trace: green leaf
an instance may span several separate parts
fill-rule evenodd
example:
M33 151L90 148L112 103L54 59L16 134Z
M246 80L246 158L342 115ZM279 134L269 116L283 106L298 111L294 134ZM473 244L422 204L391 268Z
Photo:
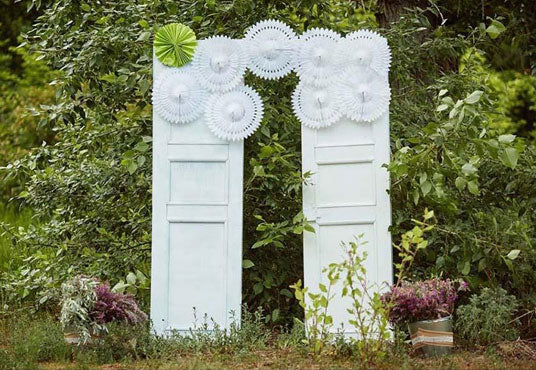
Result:
M455 183L456 188L460 191L463 191L467 183L467 181L462 177L460 176L456 178Z
M121 280L115 285L114 286L111 290L116 293L123 293L128 286L128 284L125 284L125 282Z
M126 277L126 280L128 284L134 285L136 282L136 276L133 272L129 272Z
M473 175L478 171L476 167L472 164L470 163L465 163L462 167L462 173L469 176Z
M245 269L251 268L252 267L256 265L252 262L252 261L248 259L244 259L242 263L242 267Z
M143 20L139 20L138 23L141 27L145 29L149 28L149 26L148 22L142 19Z
M516 149L512 147L508 147L499 153L499 157L503 164L512 169L516 167L519 158L519 154L517 150L518 149Z
M280 294L289 298L293 298L293 296L291 292L287 289L281 289L280 292Z
M463 267L463 268L461 272L464 275L468 275L470 271L470 261L465 261Z
M474 181L469 181L467 184L469 192L475 195L478 195L479 193L479 188L477 182L473 180Z
M423 194L423 196L425 196L431 191L432 187L432 183L429 181L425 181L421 186L421 190Z
M446 104L442 104L438 106L436 110L436 111L441 112L449 108L450 107Z
M474 104L479 101L484 91L476 90L464 99L465 103L470 104Z
M514 249L510 251L507 256L510 260L514 260L519 256L520 252L520 250L518 249Z
M504 32L506 28L500 21L496 20L492 20L491 24L486 29L486 33L491 37L489 38L495 39L503 32Z
M145 31L141 33L137 39L137 41L146 41L150 38L151 34L151 32L147 31Z
M264 288L262 283L259 282L257 283L253 286L253 288L255 295L256 295L260 294L263 290Z
M500 143L511 143L515 140L516 136L517 135L510 134L506 134L504 135L500 135L498 139Z

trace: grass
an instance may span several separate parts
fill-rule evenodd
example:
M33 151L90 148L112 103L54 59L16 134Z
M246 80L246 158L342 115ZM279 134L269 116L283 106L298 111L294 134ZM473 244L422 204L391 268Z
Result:
M12 236L8 230L12 228L26 227L30 225L32 221L32 212L28 209L20 209L14 205L8 205L0 203L0 272L6 271L10 271L21 262L23 258L20 251L16 251L12 241Z
M152 337L148 326L135 328L123 325L111 325L109 333L85 346L74 347L64 342L62 330L56 318L45 313L35 316L11 317L5 331L0 333L0 369L241 369L245 368L254 369L356 369L363 368L386 369L536 369L536 347L534 343L520 342L508 342L484 349L469 350L457 348L452 355L428 359L413 353L408 345L401 343L386 351L385 356L372 365L364 366L358 355L342 351L336 346L331 347L320 356L313 357L303 343L303 329L298 326L291 332L271 330L265 327L260 314L251 314L245 317L241 328L229 332L217 331L211 335L204 333L193 333L190 337L174 336L165 339Z

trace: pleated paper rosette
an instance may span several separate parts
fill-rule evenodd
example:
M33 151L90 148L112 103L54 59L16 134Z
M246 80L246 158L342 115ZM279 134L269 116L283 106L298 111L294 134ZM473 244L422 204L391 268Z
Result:
M316 129L330 126L335 122L340 119L342 115L337 100L335 86L329 85L323 87L319 87L300 82L294 91L292 99L293 111L298 118L305 126Z
M373 31L367 30L361 30L350 33L343 39L339 43L337 56L343 70L347 65L351 68L355 66L368 67L381 75L387 76L389 70L391 59L391 55L389 47L385 38Z
M224 92L232 89L242 82L246 67L247 59L241 43L237 40L234 40L224 36L215 36L200 41L196 49L192 64L198 79L202 86L213 92Z
M293 42L296 36L294 32L289 26L282 22L273 20L265 20L255 24L247 30L244 39L248 54L248 68L256 75L262 78L269 79L276 79L282 77L291 72L293 65Z
M195 34L189 27L179 23L171 23L160 28L156 33L154 41L154 51L159 61L166 66L176 67L180 67L190 62L194 53L197 42Z
M188 66L179 69L169 68L164 71L159 78L155 81L153 91L153 105L155 110L161 117L170 122L175 123L188 123L200 117L204 112L209 94L198 82L194 76L192 68Z
M263 114L263 104L261 99L257 92L252 88L248 86L241 86L233 90L223 93L213 95L208 104L207 113L207 124L211 131L218 137L222 139L231 141L242 140L250 136L260 125Z
M307 31L300 36L295 48L294 54L294 68L301 81L318 86L325 86L332 82L338 71L339 65L337 58L337 44L340 38L339 34L331 30L319 28L314 28Z
M344 114L349 118L356 121L370 122L376 120L388 111L391 94L387 77L381 75L375 71L367 67L354 67L347 70L339 79L337 86L337 99Z

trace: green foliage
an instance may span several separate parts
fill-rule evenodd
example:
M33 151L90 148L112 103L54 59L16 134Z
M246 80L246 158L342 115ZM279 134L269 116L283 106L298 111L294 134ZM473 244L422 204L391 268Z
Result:
M517 73L510 73L504 72L493 75L490 80L490 84L494 94L497 98L496 109L499 113L493 116L493 127L504 133L512 133L530 140L534 142L536 139L536 77Z
M92 308L97 300L97 296L95 289L99 283L95 279L83 276L77 276L72 279L62 284L61 309L60 322L64 331L71 333L76 333L80 338L80 342L83 344L89 340L92 334L96 334L105 330L105 326L100 325L93 320L90 315Z
M434 26L431 22L436 16L437 10L430 9L422 11L413 11L404 19L392 25L387 33L393 52L392 84L396 92L391 105L393 156L389 168L392 178L391 196L393 208L393 235L400 235L414 217L426 208L434 209L437 225L429 234L429 246L413 263L415 277L442 276L465 279L473 289L502 285L532 307L536 299L534 292L527 288L527 281L534 281L533 271L536 263L536 254L532 246L536 240L535 218L532 210L536 199L533 186L536 150L514 136L493 129L492 112L496 114L486 73L480 56L485 52L478 47L490 41L485 29L475 28L466 39L455 34L445 25Z
M367 280L365 264L367 253L360 251L367 241L362 241L363 235L359 235L354 242L340 244L345 256L343 260L337 263L332 263L322 270L326 284L319 283L318 290L310 291L308 287L302 287L301 280L290 287L295 290L295 295L305 313L306 343L314 356L320 355L326 347L335 343L336 347L343 348L358 357L364 366L369 366L381 360L387 354L387 344L391 336L388 320L388 315L390 307L382 302L380 293L382 286L373 285ZM346 310L350 316L348 322L351 327L334 328L333 318L329 311L329 304L334 298L343 299L350 304ZM356 333L356 337L345 338L343 334L349 332ZM334 329L341 329L341 335L335 335ZM400 276L404 275L401 270Z
M333 339L333 318L328 312L328 308L330 301L334 298L333 287L340 279L340 274L334 269L328 268L324 268L322 272L327 273L328 287L324 284L320 283L318 287L318 293L309 291L309 287L302 287L301 280L290 286L294 291L295 296L301 306L304 310L304 320L306 336L303 343L308 344L311 353L315 356L320 355L324 349Z
M383 286L373 286L367 279L365 264L367 253L361 251L362 246L366 244L366 241L362 241L363 235L360 235L356 240L345 246L346 258L341 262L329 267L334 268L342 275L342 292L341 297L349 299L352 305L346 310L350 315L349 323L351 327L351 331L357 333L357 338L349 338L354 354L361 359L364 366L371 366L381 360L386 355L388 343L391 337L391 333L388 322L389 307L385 306L381 300L380 292Z
M15 173L10 170L14 163L27 154L29 150L46 142L51 143L54 139L54 133L52 127L46 126L36 113L40 106L49 104L54 101L54 88L48 84L57 74L46 67L43 61L36 60L35 56L30 54L26 48L13 48L9 48L15 56L21 58L20 66L22 70L15 73L8 69L4 70L0 59L0 198L3 202L19 194L22 190L27 173ZM12 54L5 54L4 57L8 57Z
M31 369L38 368L38 362L63 361L68 360L71 354L71 350L70 346L66 344L60 324L50 316L38 317L31 317L19 316L8 319L9 326L7 335L0 342L3 348L0 352L0 369Z
M457 310L456 315L455 327L458 334L462 339L473 345L488 345L500 342L506 340L514 340L518 338L520 321L514 317L519 306L519 303L515 296L507 294L506 290L499 288L484 288L479 295L472 295L468 304L460 306Z
M424 233L433 229L434 225L430 223L434 216L434 212L427 209L424 209L423 221L412 220L416 225L411 229L402 234L400 242L392 246L398 251L398 256L399 262L394 263L397 271L396 276L398 286L404 279L405 275L411 271L411 267L419 251L426 249L428 242L424 237Z

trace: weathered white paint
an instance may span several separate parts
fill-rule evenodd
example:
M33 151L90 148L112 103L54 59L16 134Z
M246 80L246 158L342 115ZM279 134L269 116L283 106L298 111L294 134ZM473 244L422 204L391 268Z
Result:
M202 118L188 124L170 124L154 113L153 118L153 195L151 306L151 318L156 333L160 335L169 330L187 331L204 323L206 314L210 330L213 326L213 321L222 328L228 328L232 319L229 312L235 312L234 317L239 320L241 304L242 215L243 141L229 142L218 139L209 129ZM166 68L154 57L154 80ZM193 320L195 307L197 321Z
M365 264L367 271L367 279L372 284L392 283L392 266L391 239L388 229L391 219L390 200L387 191L389 187L389 176L387 170L381 166L389 161L389 122L388 113L371 123L356 122L345 118L326 128L312 129L302 125L302 172L312 171L313 175L303 189L303 213L315 229L315 233L308 232L304 233L304 282L310 291L318 291L318 283L327 284L327 279L321 270L333 262L339 262L344 256L341 242L351 242L360 234L364 234L363 240L369 242L362 247L369 253ZM329 306L328 313L334 317L334 330L344 324L345 334L352 335L348 322L349 316L346 309L350 307L349 300L340 297L341 290L335 287L335 297Z

